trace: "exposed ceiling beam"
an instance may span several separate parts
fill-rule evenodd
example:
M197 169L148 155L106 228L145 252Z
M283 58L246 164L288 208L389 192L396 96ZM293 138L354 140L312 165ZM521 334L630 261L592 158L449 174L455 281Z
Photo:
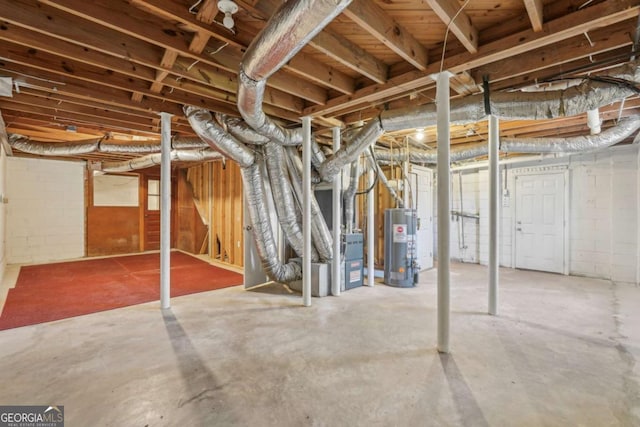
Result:
M326 30L315 36L309 43L310 46L323 53L347 67L372 80L377 83L383 83L387 81L388 75L388 66L383 62L377 59L352 42L345 38Z
M72 43L79 43L88 47L133 60L140 50L149 52L151 46L174 50L195 62L213 67L220 67L236 75L242 56L241 50L232 46L223 49L212 56L207 50L200 54L189 51L186 34L179 27L167 28L166 23L147 14L138 16L143 12L123 14L118 10L116 2L110 7L82 0L63 0L57 1L39 0L52 7L106 27L97 32L88 24L82 27L79 22L59 13L46 13L43 17L43 11L37 8L33 13L45 27L33 25L34 17L22 12L13 13L23 18L17 22L30 26L31 30L49 33ZM268 85L296 96L300 96L317 103L323 103L327 97L326 90L318 87L305 80L280 72L269 78ZM0 0L0 4L7 2L11 4L10 9L20 9L8 0ZM156 59L149 64L158 64ZM97 47L96 38L100 39ZM69 29L66 25L74 27Z
M426 48L407 31L384 11L373 2L368 0L354 0L342 13L352 20L359 26L366 30L390 49L419 70L425 70L428 62L428 53Z
M315 36L308 45L325 54L336 61L356 72L378 83L383 83L387 80L388 68L386 64L378 59L347 39L337 34L331 32L326 29ZM238 1L242 8L261 18L266 20L271 16L281 3L275 0L259 0L255 1ZM333 88L346 94L353 93L349 91L352 86L346 86L339 88Z
M636 17L640 9L640 0L608 0L590 7L582 9L547 23L541 32L535 32L531 29L512 34L501 39L479 46L478 54L462 53L445 59L443 69L456 73L469 70L564 40L595 29ZM412 71L393 78L384 84L375 84L359 90L352 96L341 96L330 100L323 106L313 106L305 109L304 114L313 116L317 114L328 115L351 106L371 102L404 93L408 93L433 81L429 75L439 72L441 65L433 62L424 72Z
M542 0L524 0L525 5L532 27L533 31L537 32L542 30L543 20L543 5Z
M478 31L473 25L470 18L464 11L460 10L460 5L458 1L454 0L426 0L427 3L440 19L448 26L450 30L470 53L476 53L478 49Z

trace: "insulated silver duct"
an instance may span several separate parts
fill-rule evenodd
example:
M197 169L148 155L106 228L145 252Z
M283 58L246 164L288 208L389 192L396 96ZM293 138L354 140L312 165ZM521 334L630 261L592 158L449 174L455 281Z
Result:
M586 79L579 85L560 90L537 92L495 92L490 95L491 113L502 119L513 120L531 120L548 119L583 114L590 110L603 107L626 98L635 93L631 88L612 79L620 79L630 82L640 83L639 61L606 70L606 76L598 80L598 76ZM384 111L379 116L383 129L388 132L436 125L436 107L434 103L424 105ZM477 122L486 119L483 93L451 100L450 113L450 123L459 125Z
M397 193L394 188L392 188L385 174L382 170L379 165L373 157L368 149L366 152L372 168L374 169L379 179L387 189L392 197L396 201L397 207L402 208L404 207L404 202Z
M316 248L321 261L325 261L332 258L332 247L333 241L332 237L314 194L312 192L311 199L311 220L313 244ZM302 178L302 161L296 149L292 147L287 148L289 170L294 191L299 201L303 199Z
M325 181L331 182L339 173L342 168L348 164L356 160L364 150L377 141L377 139L385 132L379 119L375 118L367 123L362 129L353 139L350 143L339 150L331 156L318 168L321 178Z
M239 140L247 144L259 145L263 145L269 142L269 138L259 134L245 123L243 119L235 117L231 117L220 113L216 113L215 116L219 123L224 124L227 128L228 132Z
M113 162L102 162L99 169L104 172L125 172L142 169L161 164L161 153L154 153L148 155L129 160ZM221 153L211 150L171 150L170 155L171 161L177 161L194 162L212 160L218 160L222 158Z
M302 144L302 133L300 128L293 130L283 128L266 115L262 109L263 97L267 79L288 61L349 4L352 0L299 0L284 2L270 19L268 23L248 47L240 67L237 99L238 109L248 125L261 134L282 143Z
M424 164L436 164L437 160L437 154L436 150L425 150L411 149L408 155L406 151L375 150L376 159L381 162L403 162L408 160L413 163ZM485 143L473 143L461 147L453 146L450 150L450 162L456 162L466 160L488 154L488 145Z
M273 194L276 209L279 222L289 243L298 256L302 256L303 252L303 236L300 222L299 221L286 166L286 154L283 147L273 142L269 142L265 147L265 160ZM312 262L318 262L318 255L316 250L312 246Z
M242 167L247 167L253 164L255 160L254 153L246 145L239 141L229 134L216 123L208 110L202 108L186 105L184 109L185 114L191 126L198 136L213 148L232 160L238 163Z
M361 173L360 164L359 160L355 160L351 165L349 186L347 188L343 193L344 207L344 213L346 232L348 234L352 233L354 228L355 211L354 207L355 203L355 198Z
M111 142L108 140L104 140L100 143L98 151L106 153L156 153L161 151L161 146L160 141L153 141L150 143L134 143L128 144ZM198 137L183 137L173 136L171 142L172 149L180 150L199 149L209 148L209 144Z
M635 117L621 120L617 126L606 130L597 135L588 135L564 138L501 138L500 150L504 152L531 153L549 153L554 152L571 153L595 150L608 147L618 143L629 137L640 128L640 118Z
M255 80L265 80L278 70L288 61L318 33L350 4L352 0L298 0L284 2L270 19L268 23L247 49L242 62L246 75Z
M27 137L13 134L12 138L9 142L14 145L17 149L31 154L57 156L84 154L95 152L112 153L160 153L160 141L154 141L150 143L140 143L136 144L124 143L114 143L104 139L63 142L38 142L32 141ZM172 140L172 148L177 150L202 149L210 147L207 143L196 137L174 137Z
M198 137L190 137L174 136L171 141L171 145L172 149L182 150L191 149L202 149L210 147L205 141ZM160 145L160 142L157 143Z
M155 144L125 144L102 141L99 145L97 151L105 153L158 153L161 151L161 147L159 143Z
M11 134L8 139L10 146L25 153L44 156L52 156L77 155L91 153L96 151L100 143L101 139L69 142L38 142L32 141L27 137L21 135Z
M301 266L294 262L290 262L284 265L279 259L278 252L273 233L263 190L263 179L261 169L262 159L248 166L241 168L241 173L243 180L252 235L256 244L256 248L264 269L272 280L280 282L287 283L300 279L302 276Z

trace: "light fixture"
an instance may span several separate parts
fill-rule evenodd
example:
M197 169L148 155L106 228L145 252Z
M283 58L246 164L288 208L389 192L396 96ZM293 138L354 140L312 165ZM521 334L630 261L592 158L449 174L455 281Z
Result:
M233 29L235 24L232 15L238 11L238 5L234 1L230 0L218 0L218 10L224 14L223 23L224 26L229 29Z
M419 141L422 141L424 138L424 128L416 128L415 138Z

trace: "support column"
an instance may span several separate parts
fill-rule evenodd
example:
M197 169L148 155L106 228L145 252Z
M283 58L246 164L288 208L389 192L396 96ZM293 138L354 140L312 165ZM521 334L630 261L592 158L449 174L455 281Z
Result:
M170 307L170 267L171 203L171 160L170 156L171 148L171 120L172 114L160 112L161 120L161 207L160 217L161 221L160 240L160 290L161 308L166 309Z
M331 289L332 295L337 296L341 295L341 239L342 211L341 207L342 177L342 171L334 179L332 185L332 220L333 250L332 273ZM332 129L333 145L333 152L336 153L340 148L341 143L339 126Z
M302 148L303 160L303 204L302 208L303 212L303 249L302 264L303 284L302 289L303 305L307 307L311 305L311 119L308 115L302 118L303 132L303 144Z
M374 261L375 239L375 188L373 188L375 181L375 172L372 164L368 174L368 185L372 188L367 195L367 252L368 274L367 285L373 287L375 284L375 265Z
M436 95L437 117L437 210L438 218L437 228L438 236L438 266L437 270L438 296L437 312L438 316L438 351L442 353L449 353L450 313L450 224L449 220L450 214L450 90L449 79L452 75L449 71L444 71L436 75L437 89Z
M492 315L497 315L498 295L499 269L499 211L500 207L499 203L500 185L499 162L499 125L498 118L490 114L488 127L489 131L489 145L488 149L489 157L489 286L488 313Z

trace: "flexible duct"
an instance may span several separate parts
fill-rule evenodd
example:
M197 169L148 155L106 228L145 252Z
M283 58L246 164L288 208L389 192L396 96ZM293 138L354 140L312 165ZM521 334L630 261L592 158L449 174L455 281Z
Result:
M427 150L411 149L407 155L407 151L396 151L392 152L387 150L375 150L376 159L381 162L403 162L408 160L413 163L424 164L436 164L437 160L437 152L434 150ZM486 143L475 143L462 146L453 146L450 150L450 162L456 162L466 160L488 154L488 147Z
M311 230L313 241L321 261L325 261L332 258L332 237L325 220L322 214L316 198L312 192L311 199ZM294 191L299 201L303 199L302 180L302 162L296 150L292 147L287 147L289 172Z
M259 133L281 143L298 145L302 143L302 133L300 128L293 130L283 128L265 114L262 108L266 80L289 60L349 4L352 0L299 0L284 2L247 49L239 70L238 108L246 123Z
M185 114L191 126L198 136L213 148L232 160L238 163L242 167L247 167L253 164L255 160L254 153L244 144L232 136L219 126L213 119L209 111L202 108L186 105L184 109Z
M94 152L98 149L101 139L69 142L40 142L30 141L28 137L15 134L10 134L8 140L10 146L19 150L25 153L44 156L54 156L69 155L69 156L85 154Z
M583 114L590 110L602 107L621 100L635 93L625 82L640 82L640 73L638 65L640 60L608 70L606 77L599 78L595 76L585 80L579 85L562 90L534 92L496 92L491 94L490 102L491 112L499 118L510 120L533 120L548 119ZM431 103L416 107L408 107L382 112L379 117L385 132L432 126L436 124L436 105ZM450 123L459 125L478 122L485 119L484 94L477 94L451 100L450 109Z
M286 161L286 155L283 147L270 141L265 147L265 160L272 190L279 222L286 237L289 243L298 256L302 256L303 252L303 238L301 226L299 222L287 170ZM318 255L316 249L312 248L311 258L313 263L318 261Z
M142 169L161 164L161 153L154 153L148 155L129 160L113 162L102 162L99 170L106 172L125 172ZM218 152L210 150L171 150L170 155L171 161L178 161L193 162L213 160L219 160L223 156Z
M228 132L239 140L247 144L259 145L263 145L269 142L270 139L258 133L246 124L242 118L232 117L219 113L215 114L217 120L226 127Z
M531 153L547 153L556 152L571 153L595 150L608 147L618 143L629 137L640 128L640 118L635 118L622 119L617 126L606 130L597 135L588 135L564 138L503 138L501 141L500 150L504 152Z
M353 232L354 226L355 211L354 207L355 203L355 198L361 172L359 160L355 160L351 165L349 186L343 191L345 227L346 225L346 233L349 234Z
M385 174L380 167L369 150L366 151L366 152L372 168L375 170L379 180L380 180L387 189L389 193L396 202L398 208L404 208L404 202L399 196L395 190L390 184Z
M262 263L264 269L272 280L285 283L291 282L300 279L302 274L301 266L295 262L291 262L284 264L280 261L266 204L263 188L263 178L261 170L262 159L248 166L240 168L243 179L251 230L256 246L257 251Z
M318 168L318 172L323 180L331 182L335 176L337 176L342 168L348 164L356 160L362 152L378 139L384 132L381 122L378 118L374 118L367 123L348 145L346 145L331 156Z

